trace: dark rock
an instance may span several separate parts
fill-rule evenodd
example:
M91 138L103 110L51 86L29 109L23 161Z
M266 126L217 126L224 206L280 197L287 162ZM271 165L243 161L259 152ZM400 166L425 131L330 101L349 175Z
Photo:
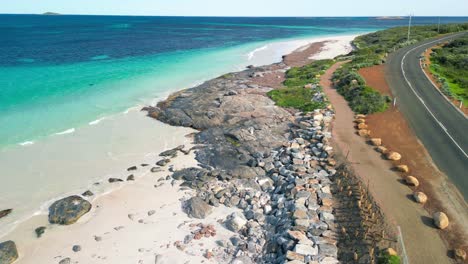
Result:
M159 172L163 170L159 167L152 167L151 170L152 173Z
M44 226L43 226L36 228L35 231L37 237L39 238L45 233L46 227Z
M94 193L89 190L85 191L82 195L82 196L89 197L94 195Z
M49 208L49 222L53 224L68 225L75 223L78 219L88 212L89 212L92 206L90 203L79 196L73 195L75 196L70 196L57 201L52 204Z
M207 176L208 172L207 170L193 167L189 168L188 168L177 171L173 173L172 178L176 180L194 181L198 179L202 179L203 177Z
M123 180L119 178L109 178L108 181L109 183L122 182L123 182Z
M148 164L144 163L140 165L143 167L146 167L150 165Z
M193 197L186 202L185 207L186 213L191 217L196 218L203 219L212 212L212 207L200 198L198 197Z
M159 154L159 156L166 157L173 157L177 156L177 152L181 150L186 146L183 145L181 145L177 147L169 150L164 151Z
M129 175L126 180L129 181L134 181L135 180L135 176L132 174L133 175Z
M127 171L132 171L137 170L137 166L134 166L127 168Z
M4 210L1 210L0 213L0 219L4 217L5 217L11 213L13 209L8 209Z
M69 258L65 258L63 259L58 263L61 264L70 264L71 263L71 259Z
M170 161L170 159L165 159L161 160L157 162L156 161L156 165L163 167L163 166L167 165Z
M82 251L80 250L82 249L80 245L74 245L72 248L73 251L76 252Z
M12 241L8 241L0 243L0 263L3 264L10 264L14 262L18 259L18 252L16 246L16 244Z

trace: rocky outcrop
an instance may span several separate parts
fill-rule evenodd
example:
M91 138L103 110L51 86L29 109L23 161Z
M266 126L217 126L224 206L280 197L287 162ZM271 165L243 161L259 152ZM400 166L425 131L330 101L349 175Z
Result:
M441 212L437 212L433 214L433 221L435 226L440 229L444 229L448 227L449 225L449 221L448 217L445 213Z
M0 263L3 264L10 264L14 262L18 259L18 252L16 246L16 244L12 241L8 241L0 243Z
M204 201L198 197L193 197L187 201L185 205L185 209L187 213L190 217L202 219L204 218L211 213L212 209L212 207Z
M4 210L0 210L0 219L7 216L8 215L14 210L12 209L6 209Z
M70 196L57 201L52 204L49 208L49 217L48 215L49 222L53 224L68 225L75 223L78 219L88 212L89 212L92 206L89 202L80 197L75 195L76 196Z
M331 179L335 173L332 147L329 142L331 136L329 126L334 114L331 108L321 109L308 113L300 113L278 107L265 94L272 89L252 83L249 78L280 68L285 71L285 65L278 64L252 68L242 72L229 74L209 81L197 87L178 92L156 106L144 108L150 116L172 125L192 127L200 131L195 137L195 142L201 146L194 152L201 168L191 168L175 172L171 177L176 181L182 181L181 185L196 189L196 196L187 201L184 207L189 215L201 218L215 206L236 207L243 211L228 216L224 222L225 227L235 233L225 251L223 263L285 263L289 260L311 263L315 262L336 263L338 251L334 227L333 196L330 189ZM323 96L316 96L313 100L323 100Z

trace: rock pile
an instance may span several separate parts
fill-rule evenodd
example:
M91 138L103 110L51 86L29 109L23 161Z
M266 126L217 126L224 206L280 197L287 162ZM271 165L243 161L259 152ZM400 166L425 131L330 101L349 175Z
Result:
M212 206L216 207L222 204L229 207L236 207L242 210L225 217L224 226L236 234L226 244L225 252L234 261L249 260L255 263L309 263L313 261L324 263L337 263L338 252L333 211L333 198L330 188L330 177L335 173L332 147L328 144L331 134L328 130L328 126L334 116L332 110L318 110L307 114L298 113L294 116L296 120L289 131L290 140L281 147L262 153L257 151L249 158L244 166L248 166L254 174L247 177L235 177L217 169L191 168L175 172L172 176L174 180L182 180L184 185L197 189L197 197L192 198L186 202L189 215L203 218Z

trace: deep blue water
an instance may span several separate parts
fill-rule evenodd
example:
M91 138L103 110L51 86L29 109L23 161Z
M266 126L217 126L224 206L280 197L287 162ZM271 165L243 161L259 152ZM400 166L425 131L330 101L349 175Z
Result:
M53 64L72 63L89 60L91 58L117 58L139 56L185 50L231 46L251 42L279 38L287 38L299 35L311 35L319 33L340 33L362 29L377 29L395 26L406 25L407 20L379 20L372 18L233 18L179 17L141 17L119 16L52 16L30 15L0 15L0 34L1 38L0 47L0 65L11 66L34 62L40 64ZM413 24L424 24L437 23L438 18L432 17L415 17ZM468 18L441 18L441 23L467 21Z
M246 60L244 54L269 41L294 38L361 33L407 24L407 20L378 20L374 18L274 18L164 17L93 16L0 15L0 147L38 139L45 136L80 126L103 116L124 110L141 102L142 98L162 94L175 87L182 88L194 82L234 69L232 65ZM439 22L437 17L415 17L412 24L433 24ZM440 23L467 22L468 17L442 17Z

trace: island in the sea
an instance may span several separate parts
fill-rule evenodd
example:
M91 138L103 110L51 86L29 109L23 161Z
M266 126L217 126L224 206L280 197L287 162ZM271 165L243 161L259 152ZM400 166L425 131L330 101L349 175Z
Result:
M61 15L59 13L51 12L46 12L41 15Z

